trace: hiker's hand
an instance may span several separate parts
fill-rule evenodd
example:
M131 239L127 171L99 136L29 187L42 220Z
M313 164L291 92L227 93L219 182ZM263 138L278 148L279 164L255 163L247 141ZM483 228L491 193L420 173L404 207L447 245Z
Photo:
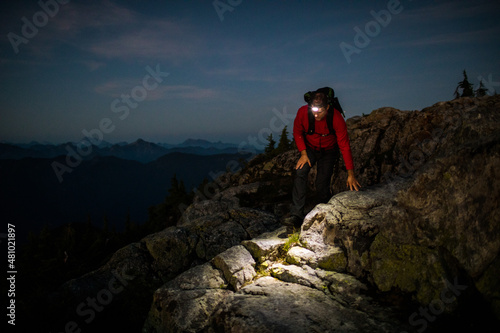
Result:
M359 191L359 189L361 186L355 177L354 172L353 170L348 170L347 187L349 187L351 191L354 190Z
M311 168L311 163L307 155L306 149L301 152L301 156L299 160L296 165L296 169L300 169L301 168L307 163Z

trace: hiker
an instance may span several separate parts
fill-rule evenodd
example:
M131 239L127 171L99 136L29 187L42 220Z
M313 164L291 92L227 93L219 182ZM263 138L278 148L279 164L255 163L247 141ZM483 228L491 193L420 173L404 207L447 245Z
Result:
M343 111L334 95L333 89L326 87L305 94L304 98L308 104L300 107L294 121L293 134L295 143L301 155L296 165L296 172L292 195L292 205L290 215L283 220L283 224L300 229L305 215L304 210L306 196L308 175L312 167L317 163L316 189L320 202L326 202L331 198L330 183L334 166L339 157L339 149L342 154L348 174L347 185L348 189L357 191L361 187L354 174L354 169L349 139L346 124L342 115Z

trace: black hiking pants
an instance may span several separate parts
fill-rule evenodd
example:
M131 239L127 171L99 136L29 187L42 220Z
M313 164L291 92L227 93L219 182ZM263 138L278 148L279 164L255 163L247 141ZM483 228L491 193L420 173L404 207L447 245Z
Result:
M307 155L313 167L317 162L317 174L315 182L317 194L320 202L325 203L331 198L330 183L334 166L339 157L339 150L337 144L333 149L320 151L307 147L306 149ZM304 209L306 201L307 185L308 177L311 167L307 163L301 168L296 170L296 172L292 194L292 201L291 214L303 219L305 215Z

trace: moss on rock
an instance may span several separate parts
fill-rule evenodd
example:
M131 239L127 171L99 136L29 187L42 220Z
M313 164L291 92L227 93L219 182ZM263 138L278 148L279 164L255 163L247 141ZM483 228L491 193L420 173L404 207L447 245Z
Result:
M372 264L372 277L373 281L381 291L388 291L396 289L400 290L404 292L414 293L417 300L422 304L427 304L434 299L438 298L443 288L443 278L446 274L438 255L437 251L425 247L412 244L393 243L386 236L379 234L376 237L370 248L370 257Z
M346 270L347 263L347 259L343 251L339 249L337 250L339 251L331 252L330 255L329 255L322 258L318 261L318 265L320 268L328 271L343 272Z

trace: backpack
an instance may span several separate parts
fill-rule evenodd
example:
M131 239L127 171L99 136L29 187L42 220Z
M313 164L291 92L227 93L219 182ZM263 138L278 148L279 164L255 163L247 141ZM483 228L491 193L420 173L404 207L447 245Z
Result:
M311 107L310 103L316 93L323 93L327 98L328 103L330 107L327 113L326 118L329 131L329 135L336 133L333 128L333 116L336 108L343 116L345 118L344 112L339 102L337 97L335 97L333 89L329 87L325 87L319 89L315 91L310 91L304 94L304 98L305 102L309 105L308 113L308 117L309 125L308 130L306 134L310 135L315 133L315 119Z

